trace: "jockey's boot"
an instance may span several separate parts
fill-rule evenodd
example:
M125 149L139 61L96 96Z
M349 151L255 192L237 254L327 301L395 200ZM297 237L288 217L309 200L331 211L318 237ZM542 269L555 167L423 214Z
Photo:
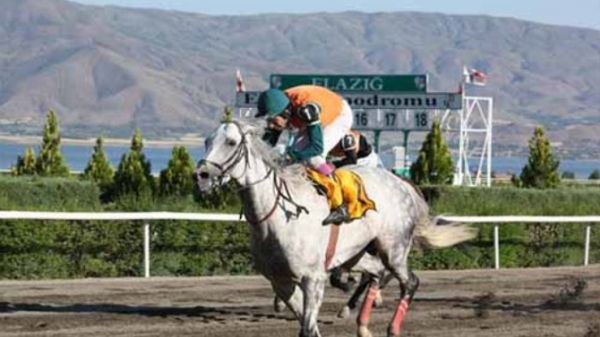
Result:
M331 210L330 214L323 220L322 225L337 224L345 223L351 221L348 209L346 204L342 200L342 204L339 206ZM333 173L332 173L327 176L334 182L339 183Z
M350 221L351 220L349 214L346 204L343 204L337 208L332 210L328 216L324 219L322 223L323 225L336 224L346 223Z

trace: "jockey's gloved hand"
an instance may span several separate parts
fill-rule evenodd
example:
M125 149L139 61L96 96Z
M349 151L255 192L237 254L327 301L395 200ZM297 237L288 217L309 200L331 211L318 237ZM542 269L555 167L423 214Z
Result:
M292 149L290 149L286 154L286 156L288 156L291 162L294 163L300 161L300 159L298 153Z
M286 154L279 156L276 160L278 165L283 166L287 166L293 164L294 162L291 157L287 154Z

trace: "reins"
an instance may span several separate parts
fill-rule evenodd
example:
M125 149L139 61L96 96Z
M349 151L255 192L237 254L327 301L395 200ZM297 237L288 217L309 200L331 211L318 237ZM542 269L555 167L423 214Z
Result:
M270 218L276 210L280 199L288 202L296 207L296 213L294 214L297 218L302 212L309 214L309 212L307 208L295 202L292 198L286 181L278 176L276 172L272 168L267 175L258 181L239 189L239 190L243 190L249 187L265 180L272 172L274 179L274 184L276 191L276 198L272 208L270 210L264 217L259 220L254 221L249 219L250 218L246 215L246 219L250 224L254 225L258 225ZM244 208L243 205L240 211L240 219L242 219L242 215L245 215ZM279 186L277 183L278 180Z
M245 190L262 182L268 179L269 175L273 175L276 197L275 201L269 212L264 216L258 220L254 221L249 219L249 217L245 214L243 205L240 211L240 220L244 214L248 222L253 225L258 225L270 218L275 212L280 204L280 200L282 199L296 207L295 217L299 216L303 212L309 214L308 209L294 201L285 180L279 177L275 169L270 168L265 176L258 180L238 189L238 191ZM240 131L242 138L234 152L221 164L206 160L202 160L202 164L209 164L217 168L220 172L220 180L222 181L223 176L244 159L244 169L242 176L246 173L250 165L249 160L249 152L246 135L242 130L241 126L235 121L228 122L229 123L236 125ZM233 175L232 178L236 179Z

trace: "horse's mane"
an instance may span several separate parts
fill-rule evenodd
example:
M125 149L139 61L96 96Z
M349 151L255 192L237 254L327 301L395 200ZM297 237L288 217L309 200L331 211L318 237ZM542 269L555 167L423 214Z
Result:
M259 125L257 121L253 120L252 121L236 119L234 122L238 124L242 129L249 129L250 130L251 137L249 137L249 150L254 156L260 159L270 168L276 171L280 177L290 184L297 184L309 182L304 166L300 164L287 165L283 165L283 156L277 152L274 148L264 141L262 140L265 130L264 126Z

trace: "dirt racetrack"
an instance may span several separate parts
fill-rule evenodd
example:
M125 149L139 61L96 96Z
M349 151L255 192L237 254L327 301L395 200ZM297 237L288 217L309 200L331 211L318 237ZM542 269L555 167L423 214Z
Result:
M150 336L246 336L297 336L298 325L289 312L275 313L272 308L272 292L263 277L209 277L203 278L97 279L63 281L0 281L0 336L83 336L87 337ZM426 272L416 272L421 279L421 287L407 316L402 336L442 337L469 336L596 337L600 334L600 273L600 265L587 267L571 268ZM337 290L328 288L319 323L323 336L355 336L354 318L340 319L336 317L337 311L348 296ZM393 281L384 292L384 307L374 309L371 326L375 336L385 336L387 325L393 313L393 301L398 295L397 283Z

